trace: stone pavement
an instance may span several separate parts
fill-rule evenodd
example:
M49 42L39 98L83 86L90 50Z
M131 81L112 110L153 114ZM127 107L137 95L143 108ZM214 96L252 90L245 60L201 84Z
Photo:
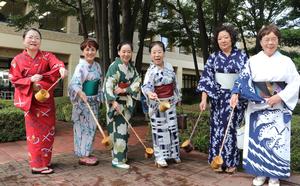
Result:
M129 150L128 155L131 168L128 170L116 169L111 166L111 157L110 152L106 151L100 144L100 138L98 133L95 140L95 150L94 155L99 158L100 162L98 166L82 166L78 164L78 160L72 153L73 148L72 129L71 124L59 122L57 126L57 132L54 147L54 154L52 162L56 173L49 175L34 175L30 173L26 155L27 154L25 142L4 143L0 144L0 186L9 185L32 185L36 186L45 185L76 186L87 185L107 185L116 186L131 185L136 186L151 185L158 186L162 185L187 186L246 186L251 185L252 176L241 172L236 173L232 175L214 173L207 164L207 155L194 151L190 153L181 152L182 163L178 164L170 163L168 168L155 168L153 159L145 159L143 146L137 141L136 137L132 134L129 143ZM300 174L294 174L287 180L281 182L283 186L295 186L300 185ZM136 131L144 140L147 133L148 127L145 125L135 127ZM147 142L146 143L149 147L151 144Z

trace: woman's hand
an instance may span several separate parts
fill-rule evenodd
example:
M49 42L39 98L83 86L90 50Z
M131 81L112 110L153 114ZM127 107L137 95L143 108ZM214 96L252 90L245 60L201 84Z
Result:
M114 93L118 95L119 94L126 93L126 89L125 89L118 87L114 90Z
M60 74L62 79L64 79L66 76L67 78L68 72L64 67L60 67L59 72Z
M78 95L86 104L87 102L87 98L86 94L82 91L80 91L79 90Z
M238 102L238 94L232 94L230 101L230 105L233 109L234 108L237 106Z
M40 81L43 77L43 76L39 74L34 74L36 75L31 76L30 80L32 81L30 82L35 82Z
M149 99L153 100L157 100L158 98L157 94L153 92L150 92L147 94Z
M113 101L112 103L112 107L119 113L120 111L120 107L117 101Z
M205 111L207 106L207 100L206 99L204 100L203 98L199 104L199 107L200 111Z
M271 96L270 98L266 99L267 104L271 107L272 107L277 104L281 102L282 100L278 94Z

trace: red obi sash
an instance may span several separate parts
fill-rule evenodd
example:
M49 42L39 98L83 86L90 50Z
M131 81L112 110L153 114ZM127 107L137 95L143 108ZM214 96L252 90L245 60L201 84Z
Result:
M125 89L131 85L128 83L120 82L119 84L118 82L118 87L123 88L121 89ZM119 94L119 96L125 96L128 94L126 93L123 93Z
M173 93L174 88L173 85L174 87L173 83L168 84L159 86L157 86L153 87L155 88L154 92L157 94L158 98L168 98L174 95L174 91Z

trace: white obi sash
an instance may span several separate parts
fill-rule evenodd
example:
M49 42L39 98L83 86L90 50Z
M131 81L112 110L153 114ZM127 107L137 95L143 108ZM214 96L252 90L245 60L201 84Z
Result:
M221 89L230 89L230 91L233 87L235 81L238 77L238 74L236 73L221 73L217 72L216 74L215 72L215 78L217 83L221 85Z

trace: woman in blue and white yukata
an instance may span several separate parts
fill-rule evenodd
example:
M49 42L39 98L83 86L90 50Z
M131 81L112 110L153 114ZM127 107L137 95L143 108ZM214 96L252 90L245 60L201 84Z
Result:
M79 157L79 164L84 165L97 165L98 163L97 158L91 155L92 151L92 145L97 127L97 125L94 120L85 102L87 101L95 114L96 118L98 118L98 112L100 104L103 100L102 85L102 74L101 69L99 63L95 62L94 60L97 54L98 46L97 42L91 39L87 39L81 43L80 48L84 57L85 58L80 58L79 63L76 67L68 88L70 99L73 105L72 116L74 136L74 151L75 155Z
M205 65L204 70L199 82L197 89L198 92L202 92L201 97L201 101L199 105L201 111L205 110L207 106L207 98L209 97L211 109L210 112L210 142L208 162L211 164L213 158L219 155L220 148L222 143L227 126L230 114L232 110L230 106L231 89L232 89L234 82L237 78L239 73L247 61L247 57L245 53L235 47L235 44L237 40L237 34L233 27L229 25L222 25L216 29L214 40L215 46L217 46L217 51L210 55ZM221 155L224 161L223 165L218 169L214 169L215 172L223 172L224 170L228 173L233 173L235 172L240 160L239 151L237 147L236 128L242 122L244 111L247 105L240 103L234 110L232 122L229 128L228 132Z
M249 60L236 82L232 91L231 105L234 106L238 103L238 99L245 99L249 101L245 116L246 125L245 126L245 133L243 157L243 166L245 171L256 176L253 181L253 185L258 186L263 185L269 176L269 186L280 186L279 179L290 177L290 147L292 111L296 105L298 100L300 81L300 77L292 60L278 51L278 44L280 40L280 31L275 25L271 24L262 28L257 35L263 50L249 59Z
M179 155L179 149L180 151L179 142L178 129L176 113L176 105L180 100L180 95L175 73L173 68L171 64L164 61L165 45L159 41L155 41L150 44L149 49L150 54L152 62L146 73L142 87L142 91L146 98L149 108L149 115L151 123L153 144L154 149L155 161L156 166L161 167L168 167L166 160L173 159L177 163L181 162ZM169 101L171 105L169 109L164 112L159 112L159 102L156 100L159 99L162 101Z

